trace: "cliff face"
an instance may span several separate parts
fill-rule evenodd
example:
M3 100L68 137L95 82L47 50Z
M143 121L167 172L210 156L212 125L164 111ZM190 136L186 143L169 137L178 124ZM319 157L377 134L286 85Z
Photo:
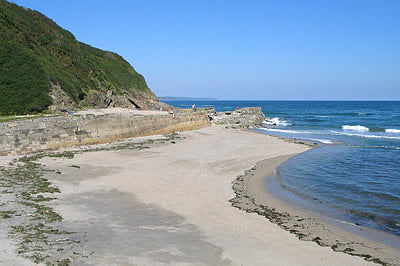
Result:
M3 0L0 1L0 114L22 114L32 112L40 112L48 109L61 110L84 107L110 107L115 106L142 109L155 109L163 105L148 87L143 76L136 72L134 68L118 54L101 50L80 42L69 32L63 29L50 19L40 13Z

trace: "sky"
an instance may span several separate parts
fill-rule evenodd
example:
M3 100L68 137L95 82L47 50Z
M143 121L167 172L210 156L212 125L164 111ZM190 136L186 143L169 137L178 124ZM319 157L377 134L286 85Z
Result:
M259 0L214 0L210 1L190 0L115 0L111 1L97 0L15 0L14 3L36 10L53 19L57 24L73 33L78 40L92 46L119 53L140 73L144 76L150 88L159 96L200 97L213 97L219 99L244 100L400 100L400 0L316 0L312 1L302 0Z

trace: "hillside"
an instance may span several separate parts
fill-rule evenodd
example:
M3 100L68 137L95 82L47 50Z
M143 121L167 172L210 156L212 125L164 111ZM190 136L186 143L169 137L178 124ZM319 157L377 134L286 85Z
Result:
M127 107L134 107L140 109L154 109L162 105L154 94L148 87L143 76L136 72L133 67L118 54L98 49L78 41L69 31L63 29L50 19L40 13L3 0L0 1L0 114L21 114L44 111L48 109L55 110L64 110L85 107L108 107L112 106Z

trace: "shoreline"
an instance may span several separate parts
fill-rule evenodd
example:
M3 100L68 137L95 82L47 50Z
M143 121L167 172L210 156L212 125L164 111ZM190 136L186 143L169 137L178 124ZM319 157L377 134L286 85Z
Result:
M343 220L339 218L329 214L329 212L324 213L318 208L314 206L295 202L297 200L297 196L290 198L283 194L286 189L281 188L276 178L276 169L292 157L300 155L303 153L299 153L292 156L286 160L282 161L274 170L271 174L266 175L264 181L267 193L272 195L276 199L285 203L292 208L306 213L332 225L339 227L345 231L350 232L370 240L387 245L400 250L400 237L396 236L384 231L368 227L365 227L358 224ZM290 143L304 144L313 148L318 148L322 145L325 146L338 145L338 143L320 144L311 140L293 138L267 133L256 129L255 133L263 134L283 140ZM304 152L310 151L308 150Z
M293 196L287 196L288 191L281 187L277 179L276 172L275 170L274 173L268 176L264 180L264 182L267 192L277 199L284 202L293 208L302 211L328 223L338 227L344 230L366 238L376 242L384 244L395 248L400 249L400 238L397 236L384 231L360 225L356 222L347 221L337 216L329 210L324 210L320 208L312 203L305 202L304 199L298 198L297 194ZM282 166L280 164L277 168ZM297 202L298 199L301 203Z
M339 264L366 265L367 261L319 246L311 241L299 241L296 236L284 230L260 215L243 212L229 202L235 195L231 183L245 170L250 176L256 172L263 176L264 170L272 171L284 159L310 149L305 145L250 131L229 129L219 126L212 126L196 130L181 132L173 136L157 136L137 138L103 146L95 145L85 149L68 149L62 155L38 157L38 162L46 170L43 177L62 192L43 205L52 208L52 216L59 215L63 220L51 224L54 230L67 233L66 237L59 236L55 243L62 248L71 248L71 254L83 254L72 263L85 263L108 264L112 263L149 265L160 264L253 265L278 264L282 265ZM14 219L27 219L34 223L37 217L31 215L31 209ZM251 166L258 161L269 161L265 169ZM55 259L61 259L56 249L51 255ZM13 224L14 216L7 220Z
M398 248L361 235L354 232L350 231L350 227L354 230L362 231L371 229L349 224L347 230L343 228L339 225L340 221L336 220L338 225L334 225L334 218L325 216L302 208L302 206L291 203L279 198L271 193L265 186L265 180L271 178L276 168L291 157L299 154L280 156L269 159L265 159L257 162L252 168L244 171L243 175L239 175L233 183L232 188L235 192L236 196L230 200L233 206L241 210L251 213L255 213L266 218L271 222L276 224L283 229L297 236L299 240L316 242L319 246L328 247L337 252L342 252L353 256L357 256L361 257L367 261L371 261L380 264L398 264L400 260L399 252ZM287 139L291 142L296 140Z

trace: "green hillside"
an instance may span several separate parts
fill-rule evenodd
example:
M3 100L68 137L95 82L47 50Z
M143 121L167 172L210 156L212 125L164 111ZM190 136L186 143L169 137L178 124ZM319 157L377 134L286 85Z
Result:
M157 102L155 95L151 92L142 76L134 70L132 66L117 54L101 50L80 42L69 32L63 29L50 19L40 13L3 0L0 1L0 114L21 114L44 111L53 103L49 93L52 87L59 85L64 92L68 95L73 105L78 106L89 104L84 100L92 93L105 95L109 89L116 95L146 95Z

